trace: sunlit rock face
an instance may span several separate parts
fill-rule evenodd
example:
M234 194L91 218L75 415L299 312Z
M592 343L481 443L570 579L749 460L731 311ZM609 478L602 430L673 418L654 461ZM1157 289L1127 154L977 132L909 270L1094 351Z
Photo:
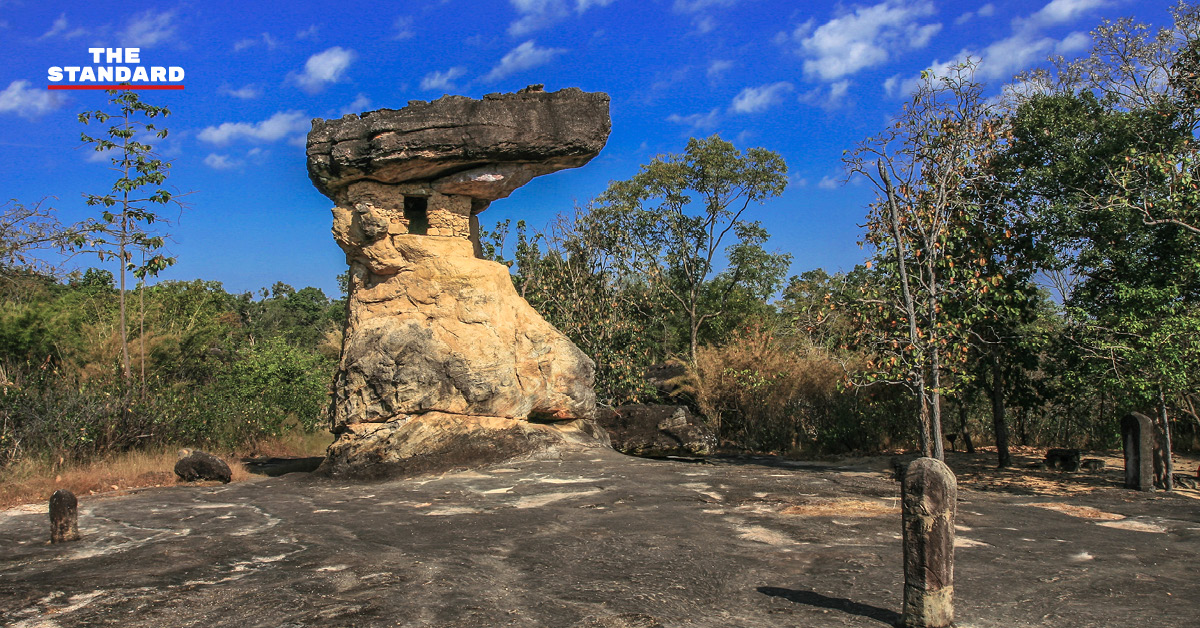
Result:
M477 214L536 176L585 164L601 150L609 133L608 95L569 89L549 93L535 86L514 94L486 95L481 101L455 96L330 120L316 120L308 139L308 170L316 188L333 200L333 234L349 262L349 320L331 402L332 427L338 437L327 457L326 469L335 473L374 475L438 470L598 443L590 422L595 413L594 364L565 336L548 323L517 294L505 266L479 258Z

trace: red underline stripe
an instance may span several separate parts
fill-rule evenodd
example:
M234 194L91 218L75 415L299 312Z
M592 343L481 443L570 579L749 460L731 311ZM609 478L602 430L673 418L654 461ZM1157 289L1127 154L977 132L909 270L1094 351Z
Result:
M184 85L181 84L177 85L48 85L46 89L53 90L184 90Z

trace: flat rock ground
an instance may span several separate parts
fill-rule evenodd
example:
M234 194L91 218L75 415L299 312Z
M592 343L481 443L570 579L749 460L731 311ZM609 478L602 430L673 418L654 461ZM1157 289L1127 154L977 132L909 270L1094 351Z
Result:
M406 626L463 627L884 626L898 620L902 586L898 486L884 472L886 459L837 465L744 458L691 463L630 458L606 451L411 480L355 484L298 473L223 486L180 486L109 498L83 497L80 507L81 542L49 546L45 511L15 510L0 514L0 624L14 627L93 626ZM1200 502L1185 494L1142 494L1118 488L1122 469L1109 466L1088 491L959 490L956 597L959 626L1196 626L1200 620Z

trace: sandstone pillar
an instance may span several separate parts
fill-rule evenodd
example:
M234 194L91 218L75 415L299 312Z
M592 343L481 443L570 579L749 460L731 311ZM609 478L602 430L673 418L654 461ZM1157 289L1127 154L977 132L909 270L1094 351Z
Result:
M1121 425L1124 451L1125 471L1125 488L1142 491L1153 491L1155 477L1156 429L1152 420L1141 413L1133 412L1122 418Z
M954 618L953 602L954 523L956 506L957 486L955 476L944 463L932 458L918 458L907 467L902 484L902 515L905 581L902 626L909 628L945 628L951 626Z
M543 319L516 292L506 266L480 258L477 214L535 177L587 163L605 145L610 127L607 95L568 89L550 93L533 86L514 94L490 94L479 100L455 96L330 120L315 120L308 138L308 170L315 187L335 202L333 233L350 266L349 318L331 404L332 430L339 436L328 452L325 470L357 475L406 474L492 462L595 439L594 364L569 339Z
M63 488L54 492L49 501L49 512L51 532L50 543L57 543L73 541L80 539L78 529L78 516L77 499L73 493Z

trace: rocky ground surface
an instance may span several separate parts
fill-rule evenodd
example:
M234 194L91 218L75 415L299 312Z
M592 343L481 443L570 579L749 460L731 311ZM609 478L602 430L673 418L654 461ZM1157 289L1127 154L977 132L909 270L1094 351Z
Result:
M432 477L373 483L337 481L300 473L231 484L150 489L133 495L79 500L81 541L48 546L48 520L42 506L0 513L0 624L22 628L68 626L360 626L649 628L655 626L885 626L898 619L902 585L898 490L885 457L834 463L793 462L764 458L728 458L697 462L638 459L600 450L559 461L532 461ZM1001 482L965 482L959 494L956 592L960 627L1194 626L1200 611L1200 503L1194 492L1141 494L1119 488L1121 468L1111 466L1102 474L1046 476L1046 488L1030 490ZM1051 490L1080 483L1088 490Z

